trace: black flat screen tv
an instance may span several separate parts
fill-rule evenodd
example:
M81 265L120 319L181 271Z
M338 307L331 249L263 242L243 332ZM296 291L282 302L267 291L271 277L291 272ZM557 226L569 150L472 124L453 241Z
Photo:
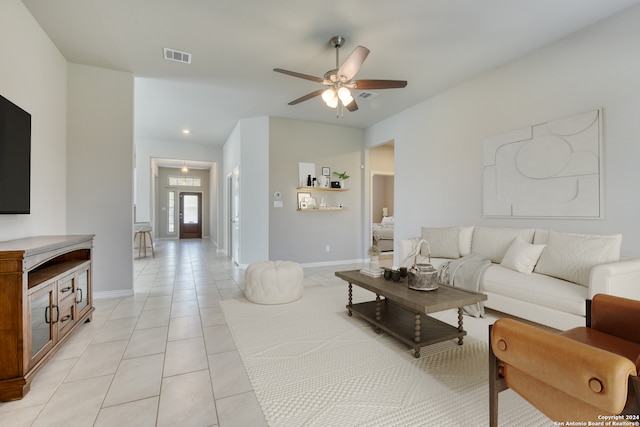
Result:
M0 214L30 214L30 180L31 129L31 115L7 99L0 95Z

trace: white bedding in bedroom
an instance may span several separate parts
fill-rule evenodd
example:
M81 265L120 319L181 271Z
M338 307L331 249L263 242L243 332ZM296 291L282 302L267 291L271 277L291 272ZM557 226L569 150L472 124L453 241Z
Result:
M375 240L388 239L394 239L394 228L393 224L388 225L384 225L381 223L373 223L373 236Z

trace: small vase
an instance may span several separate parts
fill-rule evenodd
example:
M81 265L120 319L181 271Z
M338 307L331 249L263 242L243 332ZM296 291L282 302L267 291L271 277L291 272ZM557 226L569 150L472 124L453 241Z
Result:
M340 180L340 188L344 189L345 187L346 189L346 180Z
M372 270L376 270L380 268L379 259L380 258L376 255L377 256L371 256L370 258L369 269Z

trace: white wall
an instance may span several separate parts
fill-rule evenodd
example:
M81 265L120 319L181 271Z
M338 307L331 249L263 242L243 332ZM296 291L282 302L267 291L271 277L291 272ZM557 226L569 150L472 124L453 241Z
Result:
M95 234L93 261L93 280L94 292L97 297L133 294L133 216L132 212L133 190L133 74L69 63L68 77L67 208L67 229L70 234Z
M3 0L0 9L0 51L2 55L0 62L0 94L30 113L32 118L31 159L31 215L0 215L0 241L36 235L66 233L66 178L67 62L19 0Z
M640 46L640 6L636 6L563 40L529 54L520 59L471 80L367 129L366 145L371 147L394 138L395 150L396 237L403 238L419 234L421 226L443 226L459 224L476 224L506 226L529 226L568 231L606 234L623 233L622 254L626 256L640 256L640 198L638 194L640 147L640 57L637 53ZM524 126L600 108L604 111L603 175L604 183L604 218L600 220L540 219L482 219L482 140L486 136Z
M239 256L238 263L243 266L256 262L269 259L268 197L269 165L267 160L269 155L269 117L258 117L240 120L227 140L223 148L223 177L220 181L226 183L226 179L237 167L239 171ZM229 221L228 190L225 184L223 208L224 214L223 224L225 239L224 248L228 243L228 225Z
M364 131L360 129L280 118L271 117L269 132L269 187L266 191L269 222L269 255L271 259L283 259L308 264L362 259L364 252L362 194L363 170L359 167L363 162ZM297 212L298 167L300 162L315 163L317 176L321 176L321 167L330 167L333 181L338 180L332 173L346 171L349 176L346 192L322 192L312 193L319 204L323 196L330 206L342 202L347 207L347 211L329 212ZM283 208L273 207L273 194L276 190L282 193ZM330 251L324 250L328 244Z

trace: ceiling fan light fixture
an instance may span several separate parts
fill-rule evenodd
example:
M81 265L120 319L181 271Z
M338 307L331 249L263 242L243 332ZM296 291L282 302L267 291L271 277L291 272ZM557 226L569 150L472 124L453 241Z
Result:
M345 106L349 104L353 101L353 98L348 88L347 88L343 86L338 91L338 96L340 99L343 105L345 105Z
M338 96L333 88L329 88L322 93L322 98L328 107L332 108L336 108L338 104Z

